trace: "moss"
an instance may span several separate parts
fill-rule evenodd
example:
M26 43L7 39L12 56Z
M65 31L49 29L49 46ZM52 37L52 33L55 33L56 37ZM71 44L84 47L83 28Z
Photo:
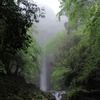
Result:
M46 97L47 98L49 99L47 100L56 100L54 96L53 96L51 92L44 92L44 94Z

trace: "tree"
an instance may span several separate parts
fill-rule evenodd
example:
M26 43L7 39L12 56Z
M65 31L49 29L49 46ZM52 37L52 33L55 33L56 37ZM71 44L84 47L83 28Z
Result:
M32 41L30 35L28 34L27 33L28 28L32 26L33 22L33 21L37 22L37 18L38 18L37 14L40 10L40 9L37 5L26 0L17 0L17 2L14 0L1 0L0 3L0 16L1 14L0 21L0 27L2 27L2 30L0 32L0 44L1 42L0 49L0 59L2 62L7 72L7 74L8 74L12 73L10 71L9 65L10 67L11 59L10 61L11 56L13 56L19 51L22 49L25 51L27 51L27 49L30 45L31 41ZM39 12L40 16L42 15Z
M69 16L68 27L75 26L77 26L77 30L74 30L70 31L70 35L71 33L75 34L75 32L77 36L81 33L83 36L77 45L72 45L69 50L65 49L64 52L62 47L60 54L61 55L60 57L58 56L56 64L57 69L53 74L56 80L58 79L59 82L59 78L61 83L61 77L62 79L62 83L64 83L66 87L67 93L67 95L65 99L66 100L66 98L69 100L85 100L90 99L90 100L94 99L99 100L100 98L99 93L100 95L100 72L99 74L100 68L99 64L100 62L100 20L99 22L100 16L100 0L61 0L62 5L62 9L66 10L66 16ZM59 74L59 68L62 73ZM71 43L72 39L69 43ZM66 46L68 47L69 46L65 45ZM62 10L60 13L61 14ZM55 76L58 75L57 77Z

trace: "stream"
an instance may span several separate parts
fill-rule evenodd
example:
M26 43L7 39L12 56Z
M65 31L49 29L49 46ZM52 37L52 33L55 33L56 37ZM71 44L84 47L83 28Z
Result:
M64 91L51 91L52 95L55 96L56 100L61 100L62 99L62 95L67 93Z

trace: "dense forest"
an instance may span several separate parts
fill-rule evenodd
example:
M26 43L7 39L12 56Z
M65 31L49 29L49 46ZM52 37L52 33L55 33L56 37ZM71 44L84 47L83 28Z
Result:
M65 13L69 20L65 23L65 27L67 31L68 32L62 32L62 36L61 33L60 33L51 40L49 42L46 47L49 49L45 50L49 53L53 52L55 56L55 61L54 65L56 66L55 70L52 75L52 81L56 90L65 90L66 92L66 96L64 96L62 100L99 100L100 98L100 52L100 0L60 0L62 10L58 13L59 17L64 13ZM55 48L51 50L50 51L51 48ZM50 45L53 44L52 46Z
M39 66L38 57L41 51L40 48L32 34L33 34L35 30L33 26L33 25L35 22L39 22L39 17L44 17L43 13L43 9L38 7L35 3L32 3L26 0L0 0L0 100L35 100L39 99L43 100L47 98L47 97L39 88L34 85L33 84L34 79L36 76L37 71L38 73Z
M100 100L100 0L59 0L61 9L59 13L58 12L59 21L62 14L68 17L68 21L65 24L66 31L60 32L53 37L45 46L44 48L47 55L51 53L55 56L55 60L53 64L55 67L54 71L52 74L52 82L54 89L58 91L63 89L66 93L62 98L62 100ZM55 100L55 98L49 93L41 91L35 84L35 80L39 71L39 58L41 54L41 48L37 42L34 36L35 30L34 23L39 23L39 17L44 18L45 14L43 13L44 9L40 8L34 3L30 2L26 0L0 0L0 100Z

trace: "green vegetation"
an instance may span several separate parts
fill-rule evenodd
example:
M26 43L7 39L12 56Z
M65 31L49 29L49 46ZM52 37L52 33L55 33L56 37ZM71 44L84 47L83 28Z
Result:
M19 57L18 52L22 51L26 53L31 51L29 49L31 41L34 45L34 47L36 46L35 39L34 41L28 33L27 34L28 28L30 28L32 26L33 22L33 20L37 21L37 13L39 9L36 4L33 4L25 0L23 1L18 0L18 2L13 1L15 0L10 0L4 1L6 0L1 0L0 3L0 12L1 16L0 21L0 26L2 30L0 32L0 59L1 63L2 63L7 75L14 74L18 74L18 72L19 68L23 65L19 64L24 62L21 62L21 57ZM15 70L14 72L14 69L12 74L12 71L13 67ZM36 49L34 49L34 54L36 51ZM23 5L22 7L19 5ZM34 55L29 54L32 56ZM33 15L34 17L34 18L32 17ZM31 48L33 48L32 45ZM20 62L18 63L17 63L18 61Z
M63 96L62 100L100 100L100 0L59 0L61 4L61 10L58 14L60 18L64 10L68 19L69 19L65 26L67 31L60 32L53 37L45 46L45 51L48 56L52 52L55 57L55 62L51 65L55 65L55 70L52 75L52 82L54 86L55 90L65 90L67 94ZM51 96L51 94L42 92L34 85L29 83L33 83L39 70L39 58L41 50L32 34L35 31L34 26L32 29L32 25L34 22L39 22L38 15L42 17L40 9L36 4L33 4L26 0L15 0L0 0L0 100L40 100L54 100L55 98Z
M57 33L53 36L51 37L53 38L48 39L47 43L45 43L44 48L44 50L47 54L54 53L58 50L58 48L66 42L66 32L64 31L62 32Z
M39 15L42 17L41 11L39 7L37 5L26 0L0 0L0 100L30 100L37 99L46 100L46 95L44 94L33 84L37 74L39 70L39 63L38 58L41 52L40 48L35 39L33 36L33 34L35 30L32 26L34 22L38 22L39 21L38 19Z
M66 96L61 100L99 100L100 98L99 94L100 94L100 49L100 0L60 0L62 9L58 14L60 16L64 10L66 12L66 16L70 19L69 20L66 24L68 25L65 25L67 30L65 42L63 44L63 42L59 45L57 45L55 52L55 59L56 57L55 64L56 68L53 74L52 75L52 80L55 87L55 88L59 90L63 89L65 90L66 88ZM56 45L57 40L55 37L52 44L56 43L54 44Z

